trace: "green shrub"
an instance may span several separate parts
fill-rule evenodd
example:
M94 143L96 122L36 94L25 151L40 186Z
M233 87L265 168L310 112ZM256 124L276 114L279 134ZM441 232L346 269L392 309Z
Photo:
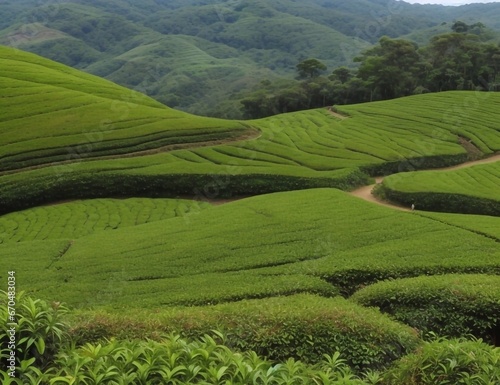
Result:
M470 334L496 343L500 343L500 277L487 275L441 275L393 280L378 283L367 287L354 294L351 299L357 303L366 306L376 306L383 312L389 314L397 320L419 329L422 333L433 332L443 336L458 337Z
M408 207L415 203L418 210L455 213L485 215L500 216L500 201L460 194L429 192L403 192L391 189L383 184L375 191L380 197L382 193L385 199L402 205Z
M131 330L138 330L141 334L134 336L141 338L158 336L158 332L168 333L174 332L190 338L197 338L215 329L226 333L226 345L241 351L252 350L263 356L276 361L285 361L291 357L310 363L321 361L323 355L338 351L350 367L362 371L369 369L382 369L400 357L416 348L420 342L414 330L392 321L375 311L352 304L342 298L326 298L310 295L295 295L297 296L269 298L264 300L251 300L208 307L192 308L181 308L160 313L146 313L133 317L101 313L88 313L84 316L79 315L72 331L74 338L79 341L107 337L123 338L129 336Z
M439 168L452 166L466 162L468 159L468 155L464 152L463 154L449 155L442 155L419 157L397 160L399 161L392 161L371 165L361 167L362 170L372 176L386 175L410 171Z
M494 348L478 340L469 341L464 339L456 339L452 340L441 339L426 343L416 352L403 358L390 370L385 374L383 384L388 385L432 385L451 384L456 385L460 384L475 385L491 385L500 383L500 348Z
M222 198L226 197L255 195L275 192L327 187L349 190L369 182L369 176L356 169L340 171L335 178L312 178L271 174L246 174L230 175L192 174L184 173L180 174L144 175L113 173L72 172L59 175L52 173L39 177L29 178L18 178L14 181L0 185L0 215L56 201L72 199L87 199L109 197L159 197L194 196L201 199L208 197Z
M68 310L60 304L49 305L44 301L27 297L21 293L16 299L17 319L17 359L16 378L11 379L3 366L0 372L2 384L51 384L55 385L70 384L136 384L155 385L164 383L175 384L329 384L363 385L378 383L381 374L367 370L366 382L354 374L340 354L332 350L320 357L315 365L309 365L289 357L278 364L259 356L256 352L235 347L235 341L216 331L211 331L207 334L200 334L196 339L186 340L175 334L159 337L158 341L148 340L112 339L93 344L86 342L80 347L66 334L67 324L60 319ZM3 348L8 337L6 325L2 324L1 342ZM2 302L0 313L2 320L7 319L7 306ZM1 349L2 365L5 365L7 349ZM232 350L231 345L242 353ZM248 327L256 327L255 322Z

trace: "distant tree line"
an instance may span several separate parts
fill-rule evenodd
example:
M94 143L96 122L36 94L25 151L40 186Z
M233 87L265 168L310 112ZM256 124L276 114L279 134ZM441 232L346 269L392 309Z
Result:
M297 65L298 80L284 83L280 82L272 83L267 81L261 82L261 88L251 93L241 100L245 117L250 118L258 118L275 114L338 104L348 104L389 99L410 95L451 90L478 90L500 91L500 44L482 42L480 38L484 25L477 23L470 25L458 20L452 26L452 32L435 36L427 46L421 47L408 40L382 37L376 46L366 51L354 60L360 64L356 70L345 67L336 68L329 76L323 75L328 68L318 59L307 59Z

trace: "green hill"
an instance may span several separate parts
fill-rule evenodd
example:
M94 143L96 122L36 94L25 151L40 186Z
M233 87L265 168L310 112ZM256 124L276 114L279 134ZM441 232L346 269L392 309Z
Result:
M197 117L170 109L149 98L94 77L32 55L3 48L3 69L1 81L7 85L1 92L12 97L0 99L2 106L0 133L3 143L3 171L19 170L31 166L51 166L2 176L0 180L0 208L3 213L57 200L108 197L151 196L175 197L181 195L213 198L320 187L335 187L347 190L369 182L366 174L372 175L446 166L462 162L468 158L467 150L459 143L468 140L486 155L500 150L497 121L500 93L451 92L416 96L388 101L346 106L341 111L350 117L335 116L325 109L286 114L245 123ZM17 71L8 71L15 64Z
M75 70L40 57L7 47L0 47L0 84L2 97L0 101L0 139L2 146L0 153L0 170L5 171L56 162L68 161L72 162L107 155L124 154L178 145L203 145L209 142L231 139L245 134L249 130L241 124L207 118L199 118L171 109L144 95L121 87L97 77Z
M212 333L233 349L255 351L297 374L297 358L316 362L327 353L325 374L335 368L353 380L350 370L367 370L365 378L375 384L389 364L403 356L395 370L405 371L405 359L422 342L418 331L353 302L348 296L376 282L398 280L418 298L426 277L447 274L498 274L500 270L499 217L430 213L419 210L405 212L367 202L344 192L373 182L371 176L397 173L386 180L426 183L470 194L470 188L455 177L474 181L474 190L495 197L497 164L439 173L442 182L430 171L411 173L402 172L453 165L500 151L499 113L500 93L460 91L421 95L386 101L291 113L245 122L205 118L174 110L146 96L110 82L20 50L0 46L0 281L7 281L0 310L7 320L9 301L15 302L20 336L20 381L72 381L70 373L81 371L81 379L106 371L101 382L124 379L109 359L124 336L163 339L162 332L196 336ZM131 360L116 353L129 381L140 370L156 377L159 343L126 342L124 346L135 346L137 355ZM417 324L421 331L440 331L432 325L447 317L438 303L435 313L432 301L423 304L438 318L427 318L428 324ZM478 335L498 341L497 311L481 326ZM77 308L67 335L57 313L66 313L61 301ZM158 46L138 46L128 51L131 59L145 57ZM469 288L455 276L459 289L446 294L452 305ZM200 59L200 72L209 59L194 47L183 54ZM212 380L228 369L206 362ZM0 325L0 342L8 339L6 320ZM185 352L185 342L171 334L170 341ZM426 312L416 307L409 318L426 317ZM178 360L170 349L162 362ZM24 292L50 302L21 298ZM181 52L185 40L175 37L175 43ZM470 306L490 306L480 298ZM174 369L167 368L162 373L171 380ZM53 339L66 339L68 350ZM14 301L12 293L13 281L19 296ZM492 291L491 303L498 302L497 292ZM194 357L208 357L197 348ZM257 362L255 352L245 356ZM437 284L430 294L442 292ZM227 339L214 330L227 331ZM459 311L453 321L462 322ZM242 353L234 353L241 365ZM3 362L0 372L7 377Z

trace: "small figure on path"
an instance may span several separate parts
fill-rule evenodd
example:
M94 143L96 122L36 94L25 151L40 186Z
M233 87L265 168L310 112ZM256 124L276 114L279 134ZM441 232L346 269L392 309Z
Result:
M414 211L415 209L415 205L413 202L411 206L411 211Z

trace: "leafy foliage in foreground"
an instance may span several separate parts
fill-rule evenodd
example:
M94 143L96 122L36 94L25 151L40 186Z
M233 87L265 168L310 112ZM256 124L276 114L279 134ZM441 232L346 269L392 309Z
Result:
M53 384L67 384L73 379L82 384L115 384L130 383L147 385L164 383L175 384L298 384L333 384L360 385L367 384L354 374L337 353L326 355L321 362L313 366L309 366L299 361L289 359L280 363L274 363L262 358L253 351L238 353L227 347L221 334L217 334L213 337L207 335L198 340L187 341L174 334L160 341L132 342L114 340L101 344L87 344L82 347L60 355L55 364L60 368L51 380Z
M397 320L420 330L423 335L432 332L442 336L455 337L471 335L493 342L500 342L500 277L485 275L439 275L439 276L411 278L380 282L360 290L351 297L355 302L364 306L374 306L393 317Z
M308 364L290 357L276 363L251 350L241 350L231 342L231 337L217 331L194 338L184 338L175 333L161 336L156 340L122 340L114 338L93 343L83 341L80 346L68 336L69 326L63 319L68 310L60 304L52 304L20 295L17 300L20 310L17 316L19 335L27 337L19 339L16 373L16 378L10 378L3 365L7 349L1 349L0 375L4 384L29 385L118 385L122 384L147 385L171 384L312 385L444 385L448 384L485 385L497 384L500 379L500 348L494 348L485 344L480 340L469 341L464 339L451 340L441 339L420 345L415 352L404 356L385 372L377 372L370 369L355 374L335 345L326 346L330 351L314 363ZM0 337L3 346L6 328L2 317ZM6 307L3 300L0 306L0 314L6 316ZM192 309L187 317L198 310ZM275 315L281 311L277 308Z
M420 342L414 330L391 320L376 311L358 306L340 297L330 298L302 294L288 297L278 297L261 300L251 300L213 306L189 308L163 309L155 312L140 310L128 316L112 312L87 312L75 314L75 321L72 331L73 338L79 341L91 341L106 337L128 338L135 331L137 338L154 337L160 332L167 333L177 333L192 338L198 338L213 330L221 330L226 336L226 344L242 351L252 350L273 360L284 361L291 357L305 362L312 363L320 361L324 354L330 354L332 350L338 351L350 366L360 372L369 369L383 369L395 360L416 348Z
M491 385L500 383L500 348L494 348L479 340L454 339L450 340L441 338L424 344L416 353L408 355L402 359L385 375L385 379L382 383L388 385L437 385L441 384L480 385Z
M17 365L21 368L26 368L34 366L40 369L44 369L52 364L54 357L62 346L67 341L69 328L67 323L63 320L68 311L65 306L55 302L50 304L45 301L27 296L24 292L19 292L14 303L15 317L16 331L14 336ZM11 335L8 331L13 327L7 323L9 317L6 292L0 290L0 344L1 348L0 353L1 360L0 365L0 371L5 370L7 365L6 360L12 349L7 349Z
M9 380L4 359L9 353L4 342L8 340L6 320L7 308L5 301L0 302L0 314L2 318L0 337L2 344L0 368L5 383L29 385L42 384L60 385L65 384L105 385L118 384L144 384L149 385L165 383L176 384L333 384L363 385L377 383L381 375L367 370L366 383L356 375L332 345L322 345L326 353L319 357L316 364L306 364L289 357L283 352L283 360L279 363L263 358L246 346L235 346L235 340L215 331L199 335L196 339L186 340L174 333L156 340L122 340L114 339L93 343L84 342L79 347L69 335L69 324L62 319L68 310L59 303L50 305L44 301L27 297L22 294L16 300L19 311L16 316L18 326L16 335L18 339L16 379ZM240 327L243 327L243 319L240 315ZM250 332L255 325L247 325ZM289 343L301 343L299 339ZM5 292L1 292L3 298L7 297Z

